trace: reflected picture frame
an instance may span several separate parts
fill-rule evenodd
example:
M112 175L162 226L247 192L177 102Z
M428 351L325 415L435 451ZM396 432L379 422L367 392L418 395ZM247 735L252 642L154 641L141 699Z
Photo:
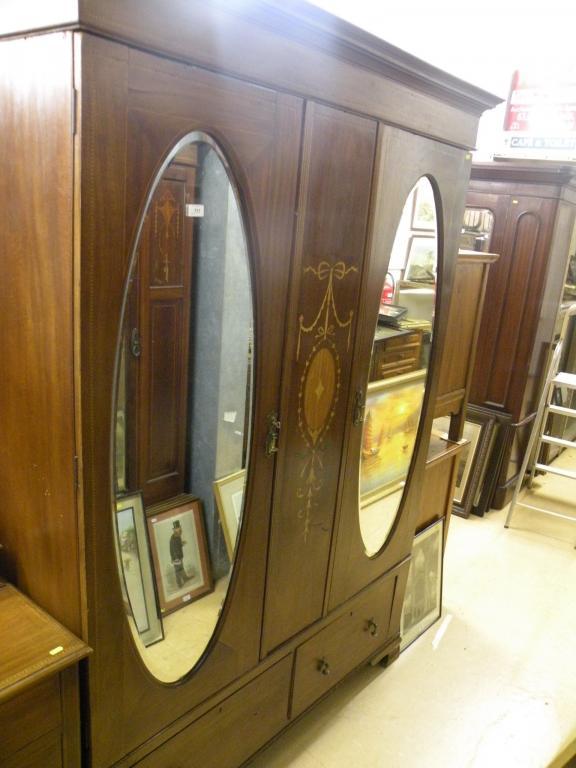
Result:
M413 282L420 284L433 284L436 282L437 262L437 239L434 234L428 235L410 235L407 248L407 254L403 279L404 281Z
M230 560L232 562L242 518L246 477L246 468L214 481L213 485L216 504L225 541L227 553Z
M137 492L117 497L115 512L116 548L119 571L121 575L121 585L125 609L135 633L146 647L164 639L164 632L155 584L150 548L141 493Z
M442 598L444 518L441 518L417 534L414 539L407 583L401 617L400 637L401 635L400 650L404 650L436 622L441 616Z
M370 383L367 390L365 405L360 468L360 507L368 506L404 485L410 468L413 451L407 451L394 462L383 455L384 436L381 431L393 422L394 414L398 411L397 402L402 398L404 404L408 403L408 409L404 411L404 420L412 425L413 447L416 441L425 390L427 369L421 369Z
M209 556L201 502L198 498L181 503L177 501L173 507L166 508L166 503L159 505L160 509L148 508L147 522L161 615L166 615L182 608L214 590L214 586Z
M422 185L417 185L414 191L414 196L411 223L411 230L434 232L436 231L436 205L432 188L429 183Z

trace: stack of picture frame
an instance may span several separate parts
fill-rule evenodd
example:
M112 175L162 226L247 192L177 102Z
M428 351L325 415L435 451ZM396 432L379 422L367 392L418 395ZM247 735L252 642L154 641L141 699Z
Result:
M467 517L471 514L482 516L489 510L500 469L503 444L507 431L504 427L511 419L509 414L498 414L488 409L468 404L463 431L463 437L468 443L462 451L454 492L453 511L458 516ZM445 436L449 431L450 417L440 417L434 421L434 431Z
M213 590L214 586L211 570L201 501L196 497L185 494L144 509L142 493L138 491L126 494L118 498L116 504L116 524L118 535L117 555L122 579L123 596L128 615L132 618L136 632L146 647L162 640L164 636L162 617L194 601Z
M183 494L145 508L141 491L124 493L117 498L115 520L118 536L117 557L122 578L122 590L124 602L135 631L146 647L164 639L163 617L193 602L215 589L208 547L202 501L191 494ZM242 513L246 470L242 469L214 481L214 496L229 560L233 560Z

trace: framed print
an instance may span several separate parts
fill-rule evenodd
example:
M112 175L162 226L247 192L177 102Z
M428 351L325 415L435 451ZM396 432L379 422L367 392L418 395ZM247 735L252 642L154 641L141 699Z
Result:
M164 638L162 622L158 609L155 587L141 493L135 493L117 498L115 518L117 537L117 552L122 578L122 587L124 600L127 612L133 621L137 632L144 645L148 646Z
M147 519L161 612L165 615L182 607L213 590L213 580L210 566L201 504L198 498L167 509L164 503L161 510L154 513L153 507Z
M368 387L366 398L360 469L360 484L361 506L365 506L393 492L404 485L410 465L418 428L425 387L426 369L420 370L370 383Z
M510 434L508 426L513 420L510 414L493 412L479 406L468 405L467 418L477 420L480 424L494 419L492 432L488 442L483 463L479 470L475 494L471 511L475 515L482 516L489 510L498 481L504 449L504 445Z
M432 236L415 235L410 237L408 247L406 263L404 275L404 280L409 282L428 283L435 283L436 279L437 265L437 241L436 237Z
M458 473L454 499L454 512L461 516L468 517L477 501L477 492L486 473L487 464L494 442L497 424L494 415L489 412L481 413L475 413L469 409L466 416L463 433L465 439L472 439L467 456L464 448L464 457L460 463L465 465Z
M454 492L454 502L462 506L464 498L468 494L474 461L478 450L482 429L481 425L471 421L466 421L464 425L463 434L463 439L467 440L467 445L462 450L456 478L456 482Z
M414 199L411 225L411 229L425 231L436 231L436 207L432 188L429 182L426 184L418 184L414 192Z
M436 621L441 615L443 534L444 518L443 517L415 536L413 547L401 619L401 639L400 650L404 650L409 645Z
M474 506L478 504L483 480L486 475L489 460L497 432L497 425L495 416L491 412L480 409L475 410L470 406L466 416L463 431L463 438L467 443L462 450L457 472L453 501L453 512L459 516L468 517ZM434 420L434 431L448 432L450 421L450 417L441 417Z
M214 492L219 515L225 540L228 557L232 562L242 514L246 476L246 469L239 471L214 481Z

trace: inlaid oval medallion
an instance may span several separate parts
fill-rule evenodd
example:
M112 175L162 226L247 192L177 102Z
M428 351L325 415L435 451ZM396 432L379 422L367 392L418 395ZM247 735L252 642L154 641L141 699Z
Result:
M322 347L314 353L309 363L304 388L304 395L303 399L305 424L313 444L315 444L326 425L333 406L337 385L337 368L333 353L328 347Z

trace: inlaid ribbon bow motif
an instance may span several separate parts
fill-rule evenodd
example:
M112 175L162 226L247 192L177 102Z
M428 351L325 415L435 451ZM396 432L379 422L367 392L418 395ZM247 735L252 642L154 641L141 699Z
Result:
M315 331L317 339L325 339L335 334L335 322L337 327L341 329L348 328L347 348L349 350L351 326L354 311L350 310L347 321L341 320L336 307L334 295L334 279L342 280L351 272L357 272L357 267L347 267L343 261L339 261L332 266L327 261L321 261L317 269L309 266L304 269L304 274L311 272L321 281L328 280L327 289L317 315L312 323L306 327L302 313L299 318L299 333L296 359L298 360L300 354L302 335L311 333ZM333 322L331 322L331 313L333 317Z
M334 296L334 280L342 281L350 272L357 272L357 267L347 267L343 260L331 265L326 261L321 261L317 268L308 266L304 270L304 275L311 273L320 281L327 281L326 291L314 320L307 326L302 313L299 318L299 330L296 361L300 358L302 341L305 336L313 334L314 344L307 357L300 380L298 403L298 423L300 432L308 448L300 474L301 481L297 490L297 497L303 504L298 511L298 518L304 520L304 544L308 539L316 497L323 484L323 441L333 420L339 395L341 367L336 341L336 330L347 330L346 350L350 348L353 313L351 309L346 320L341 319Z

